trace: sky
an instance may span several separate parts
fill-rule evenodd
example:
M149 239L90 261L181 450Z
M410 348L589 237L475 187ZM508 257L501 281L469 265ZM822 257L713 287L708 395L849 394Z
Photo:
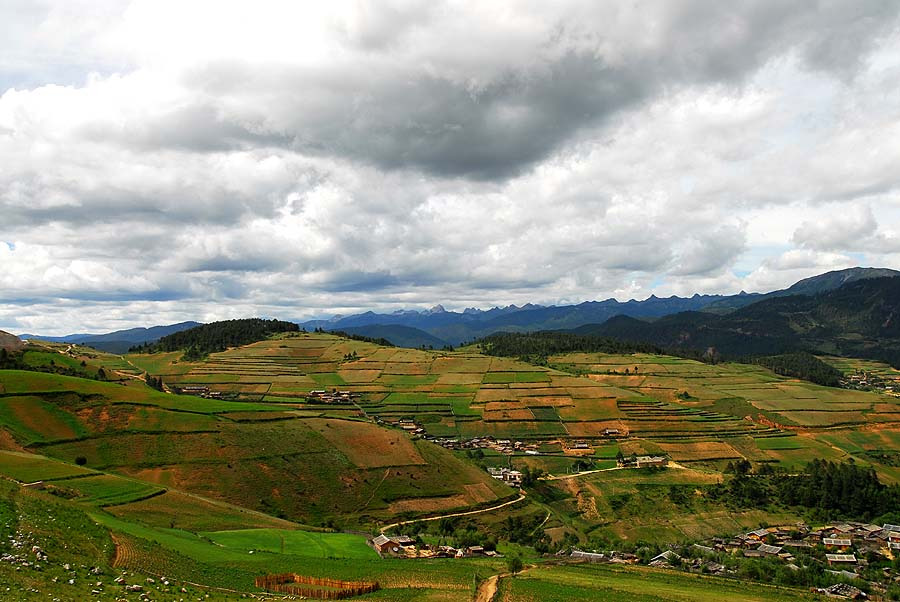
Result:
M298 319L441 305L449 309L531 303L562 304L599 299L776 290L813 274L859 265L900 268L900 4L894 0L573 1L471 2L346 1L308 2L5 0L0 3L0 330L51 335L252 316Z

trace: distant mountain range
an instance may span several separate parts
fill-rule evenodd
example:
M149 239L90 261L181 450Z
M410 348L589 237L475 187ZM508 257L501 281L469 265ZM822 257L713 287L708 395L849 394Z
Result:
M695 295L689 298L671 297L663 299L653 296L643 301L620 302L614 299L587 302L568 306L542 306L529 304L519 307L514 305L487 310L467 309L462 312L447 311L440 306L421 312L407 310L388 314L366 313L329 320L315 320L301 323L300 326L310 330L317 328L350 332L375 337L372 327L378 326L382 336L394 342L385 327L400 326L415 329L440 340L444 344L456 345L500 331L521 332L539 330L551 330L572 328L588 323L598 323L618 315L652 318L688 310L697 310L725 297L717 295ZM406 336L410 336L410 330L402 330Z
M100 350L119 354L124 353L131 347L146 343L155 342L165 336L201 325L199 322L188 321L181 323L147 328L141 327L122 330L104 334L73 334L60 337L54 337L26 334L19 335L19 339L36 339L53 342L71 343L89 346Z
M645 300L621 302L611 299L564 306L515 305L487 310L467 309L462 312L447 311L440 305L422 312L406 310L387 314L370 312L327 320L316 320L299 323L305 329L341 330L372 337L382 337L402 346L399 340L418 341L438 348L438 343L427 342L429 337L437 338L442 343L456 345L497 332L527 332L545 330L571 330L587 324L601 324L617 316L625 316L647 320L687 312L706 312L725 314L767 299L795 295L811 295L836 289L845 284L868 279L900 275L896 270L876 268L849 268L801 280L789 288L764 294L742 292L736 295L695 295L687 298L674 296L666 298L652 296ZM410 329L418 329L417 338Z
M645 321L626 316L619 316L600 324L586 325L570 330L574 333L601 336L626 341L648 343L671 349L713 350L728 356L754 356L799 351L878 359L900 366L900 277L847 280L842 286L808 295L772 296L727 314L715 314L707 312L684 312L663 317L653 321ZM821 290L814 287L800 290Z
M385 339L398 346L439 348L449 345L453 346L498 332L529 332L547 330L565 330L596 329L610 321L606 329L612 337L618 329L622 336L633 337L642 331L655 340L667 339L662 330L678 331L680 325L699 325L711 315L730 316L743 308L754 307L765 301L795 296L809 296L836 290L847 284L900 275L900 271L880 268L851 268L827 273L802 280L788 288L763 294L742 292L736 295L701 295L661 298L653 296L641 301L633 300L622 302L612 299L560 306L512 305L484 310L469 308L461 312L447 311L439 304L425 311L403 310L391 313L367 312L350 316L300 322L299 326L307 330L320 329ZM123 330L105 334L74 334L61 337L48 337L26 334L19 337L81 344L116 353L122 353L137 345L154 342L165 336L201 325L197 322L183 322L178 324ZM658 324L652 332L645 325ZM742 340L742 344L752 344L746 340Z

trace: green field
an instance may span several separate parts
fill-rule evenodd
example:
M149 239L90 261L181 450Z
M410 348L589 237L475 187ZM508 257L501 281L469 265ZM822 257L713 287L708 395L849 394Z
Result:
M38 455L11 451L0 451L0 474L24 483L29 483L46 480L59 479L91 474L95 471L72 464L62 462Z
M150 484L113 475L97 475L65 481L62 485L67 489L77 492L79 502L97 506L108 506L125 504L150 497L161 493L165 490Z
M544 602L573 602L603 600L627 602L633 601L642 602L718 602L724 599L746 602L787 601L818 598L797 589L769 587L725 579L681 574L644 568L618 568L605 565L585 565L546 568L541 567L518 576L501 580L500 599L523 600L532 600Z
M252 529L201 533L215 544L227 548L245 551L264 551L304 557L329 558L349 558L372 559L378 558L377 553L367 545L364 537L340 533L317 533L297 530Z

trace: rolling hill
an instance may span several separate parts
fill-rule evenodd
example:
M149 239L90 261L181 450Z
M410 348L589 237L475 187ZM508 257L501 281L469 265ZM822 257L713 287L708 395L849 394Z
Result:
M743 505L730 497L728 465L742 461L793 474L815 458L869 465L888 483L900 482L896 459L900 400L885 393L834 389L779 376L762 367L725 363L714 365L649 352L557 353L543 367L465 349L450 352L395 348L329 334L290 331L188 360L182 350L112 356L52 343L26 351L35 361L103 364L120 380L109 382L20 370L0 370L0 482L0 513L8 512L58 559L45 572L59 581L40 585L42 597L112 599L122 588L108 584L100 595L87 593L126 569L161 601L184 595L175 589L165 592L160 577L184 583L193 598L197 582L252 594L253 577L266 572L295 572L341 579L378 579L385 591L372 599L470 601L472 582L506 570L502 558L381 560L356 533L315 532L303 523L367 532L391 522L491 507L507 500L517 503L477 515L441 518L397 530L432 541L510 540L497 545L503 555L521 554L534 566L512 600L537 599L580 570L583 585L565 590L570 600L594 600L620 586L623 600L646 587L646 567L569 565L553 551L577 546L592 549L656 549L645 560L672 544L755 529L762 523L796 525L804 510L771 504ZM798 599L800 590L758 589L661 571L652 574L684 597L703 589L711 598ZM553 477L528 484L523 498L484 470L501 467L544 471ZM618 455L666 455L673 469L627 470L615 466ZM153 392L138 379L145 370L175 389L186 387L204 397ZM0 564L0 581L25 592L22 574ZM864 294L873 309L894 294L880 292L873 279ZM73 585L63 562L99 568L104 577L78 572ZM457 441L492 435L491 447L453 449ZM860 301L858 295L831 301L829 316ZM862 333L872 321L849 314L840 318ZM344 402L311 392L337 389L354 395ZM78 530L61 548L68 525ZM537 552L549 550L553 562L547 563ZM729 555L728 562L757 562Z

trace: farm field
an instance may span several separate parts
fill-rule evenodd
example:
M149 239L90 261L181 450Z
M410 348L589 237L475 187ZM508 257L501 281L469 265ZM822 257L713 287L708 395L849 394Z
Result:
M40 455L10 451L0 451L0 475L4 476L22 483L30 483L47 480L76 477L94 474L96 472L79 466L50 459Z
M845 375L850 375L858 371L861 371L877 375L887 380L900 381L900 371L883 362L876 361L857 358L848 358L832 356L819 356L820 359L840 370Z
M590 374L589 378L551 368L540 368L507 358L486 357L471 350L443 352L388 348L320 333L292 333L214 355L187 368L172 355L161 356L127 356L132 363L150 369L172 386L203 386L248 402L271 402L299 406L310 391L321 388L347 391L360 396L357 405L339 405L327 410L331 415L353 417L364 414L389 423L412 419L431 436L470 438L481 435L532 440L551 440L561 437L600 438L608 429L639 437L673 439L760 435L776 432L773 427L719 410L710 403L725 397L737 397L737 392L708 387L707 381L727 387L755 386L761 383L776 383L786 388L768 387L779 395L801 403L784 409L805 413L778 417L787 424L799 420L820 424L865 421L862 412L873 407L870 398L860 398L829 408L845 414L820 414L809 404L821 391L810 392L762 369L735 375L715 367L662 356L603 356L582 354L553 358L550 364L572 369L574 374ZM684 402L675 396L686 378L693 393L710 402L707 408ZM308 408L324 411L321 405L306 404ZM768 395L758 403L772 401Z
M753 529L763 523L795 523L803 518L786 510L734 509L699 492L725 480L724 465L741 459L796 468L815 458L856 461L874 466L885 480L900 483L900 432L893 430L896 400L876 393L830 389L781 377L758 367L729 364L712 366L665 356L576 354L551 358L550 367L537 367L511 359L486 357L471 350L440 352L397 349L316 333L280 337L211 356L204 362L181 363L177 354L126 357L123 365L156 370L170 387L201 385L224 395L214 399L157 392L132 379L110 382L23 371L0 371L1 475L25 484L43 480L43 490L19 494L41 499L51 494L93 522L118 568L248 592L255 574L278 571L344 579L378 579L384 589L366 598L390 600L471 600L473 579L505 571L502 559L399 561L379 558L360 535L320 528L367 530L394 520L454 513L516 499L516 491L486 474L483 465L538 470L565 478L540 482L523 502L504 510L475 515L460 522L476 532L503 533L509 519L543 526L550 541L684 542ZM732 583L671 573L652 574L660 589L638 589L648 571L591 566L546 566L526 547L514 547L538 566L513 579L501 579L499 600L610 599L682 600L721 596L737 599L798 599L795 591L750 587L734 593ZM488 451L477 461L464 451L450 451L395 427L412 419L420 434L462 438L488 435L536 444L538 455ZM617 469L614 458L619 455L666 455L673 464L661 472ZM315 388L355 393L352 403L334 404L306 396ZM592 471L574 475L576 461ZM409 583L422 585L421 592L410 593Z
M166 489L174 489L303 523L337 520L366 525L403 513L412 514L466 508L509 497L513 490L448 451L424 441L414 441L399 431L325 409L315 412L292 410L290 405L202 398L161 393L144 388L35 372L0 371L5 393L0 394L0 403L11 410L0 414L0 425L11 442L63 462L39 463L51 475L86 471L74 465L80 459L88 469L103 470L131 478L114 482L109 475L65 484L72 493L100 506L117 506L125 516L128 502L143 502L155 522L164 521L160 506L152 500ZM13 465L11 478L46 479L48 475ZM185 523L193 526L200 522L197 511Z
M550 366L564 366L597 382L642 395L638 400L617 399L617 405L626 415L623 421L632 437L627 446L637 453L664 453L675 461L700 464L712 468L721 467L726 459L743 457L753 462L769 462L798 469L811 459L845 460L849 458L873 465L888 481L897 481L895 470L874 449L896 449L890 440L900 431L900 399L879 393L832 388L779 376L759 366L729 363L710 365L686 359L648 354L615 355L578 353L550 357ZM850 443L859 436L881 442L863 451ZM854 367L857 360L844 360Z
M819 598L796 589L769 587L719 578L680 574L646 568L622 568L605 565L582 564L577 566L543 567L528 571L514 578L506 578L501 581L498 599L505 601L578 602L599 600L653 602L681 601L716 602L723 599L747 602L787 601Z

